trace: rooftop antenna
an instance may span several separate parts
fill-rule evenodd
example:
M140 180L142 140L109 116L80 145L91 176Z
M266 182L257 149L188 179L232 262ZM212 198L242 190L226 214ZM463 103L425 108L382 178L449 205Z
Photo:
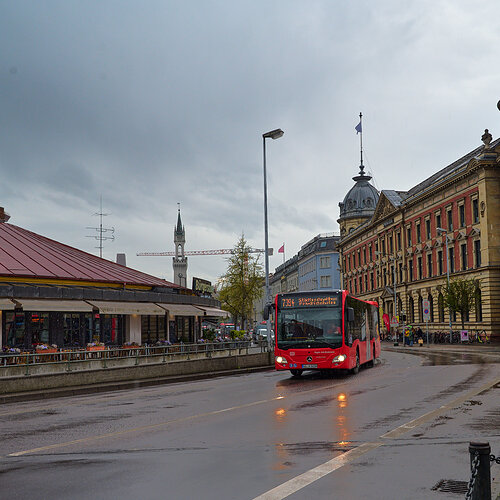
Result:
M95 247L99 249L99 255L102 259L103 241L107 240L114 241L114 231L115 231L114 227L108 228L103 228L103 217L111 214L107 213L103 213L102 206L102 195L100 198L100 211L92 216L100 216L100 223L99 227L85 227L88 229L97 231L98 235L87 235L87 237L93 238L99 241L99 246ZM107 233L111 234L108 236L105 234Z

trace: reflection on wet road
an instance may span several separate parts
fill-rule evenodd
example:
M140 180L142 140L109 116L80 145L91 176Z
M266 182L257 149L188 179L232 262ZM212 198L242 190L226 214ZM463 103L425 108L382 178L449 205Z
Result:
M155 498L252 499L287 484L289 498L331 498L331 492L341 487L343 499L374 498L429 498L430 489L439 478L456 477L460 470L467 474L468 458L466 451L468 439L487 439L500 449L499 417L500 357L493 352L486 355L458 352L411 355L405 352L384 352L380 362L374 368L362 370L357 376L343 375L327 377L307 372L302 379L294 379L287 373L274 371L132 390L118 393L81 396L59 400L4 405L0 414L0 424L7 437L0 444L0 472L8 490L14 483L17 498L35 498L42 483L46 497L66 499L120 497L125 500L137 497ZM363 473L363 481L352 482L353 470ZM81 488L81 479L90 475L92 479ZM409 473L418 465L418 475Z

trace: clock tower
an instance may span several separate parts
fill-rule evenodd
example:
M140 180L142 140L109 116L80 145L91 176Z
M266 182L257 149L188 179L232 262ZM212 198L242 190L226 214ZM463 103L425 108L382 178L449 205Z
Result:
M174 234L175 256L173 260L174 283L187 288L187 257L185 257L184 249L185 241L185 230L181 221L180 206L179 204L177 224L174 228Z

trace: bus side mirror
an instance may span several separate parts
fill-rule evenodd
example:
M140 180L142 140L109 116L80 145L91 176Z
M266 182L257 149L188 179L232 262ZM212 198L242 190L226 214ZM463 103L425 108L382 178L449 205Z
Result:
M263 319L267 321L269 319L272 308L272 305L268 304L264 306L263 315Z
M347 318L348 322L354 322L354 309L350 307L348 307L347 310Z

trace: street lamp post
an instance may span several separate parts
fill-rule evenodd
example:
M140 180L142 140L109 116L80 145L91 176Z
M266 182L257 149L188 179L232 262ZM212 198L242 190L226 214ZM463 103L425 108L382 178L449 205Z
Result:
M271 296L269 284L269 256L268 233L268 223L267 200L267 184L266 161L266 139L270 138L274 140L283 136L284 132L280 129L276 129L263 134L263 163L264 185L264 219L265 241L265 283L266 295L265 306L271 303ZM271 351L270 319L268 318L266 321L267 338L268 348Z
M449 255L447 231L443 228L437 227L437 232L445 235L446 260L447 264L447 280L448 288L449 290L450 282L450 274ZM450 346L452 343L452 325L451 314L451 310L449 307L449 317L450 339Z

